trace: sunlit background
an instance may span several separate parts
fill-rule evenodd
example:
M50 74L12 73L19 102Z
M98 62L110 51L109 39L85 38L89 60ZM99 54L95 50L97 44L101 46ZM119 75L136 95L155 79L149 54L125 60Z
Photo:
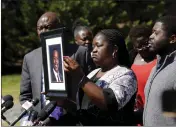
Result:
M131 2L123 0L106 0L108 1L94 0L89 1L83 0L77 1L71 0L7 0L2 0L1 3L1 27L2 33L1 37L2 71L2 95L11 94L14 98L14 107L5 114L6 115L14 120L16 116L20 113L20 107L18 97L19 99L21 65L25 54L40 46L36 32L36 23L38 19L44 12L48 11L52 11L57 13L63 23L70 31L68 43L73 43L72 25L74 21L78 19L82 21L86 25L92 28L94 34L99 30L103 28L117 28L124 34L129 51L132 51L132 47L128 39L128 33L131 27L140 24L146 24L152 26L155 20L159 17L163 15L175 15L176 13L175 7L176 3L174 0L143 0L145 1L140 0ZM8 125L3 122L2 120L2 125Z

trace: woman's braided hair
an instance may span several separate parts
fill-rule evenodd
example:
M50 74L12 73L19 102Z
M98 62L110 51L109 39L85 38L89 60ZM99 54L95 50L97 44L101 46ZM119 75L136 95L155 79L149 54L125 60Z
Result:
M118 48L117 59L120 65L122 65L130 68L131 66L131 64L129 58L129 54L127 50L124 38L122 34L116 29L104 29L99 32L100 33L101 33L106 36L104 37L107 39L108 43L114 46L117 46Z

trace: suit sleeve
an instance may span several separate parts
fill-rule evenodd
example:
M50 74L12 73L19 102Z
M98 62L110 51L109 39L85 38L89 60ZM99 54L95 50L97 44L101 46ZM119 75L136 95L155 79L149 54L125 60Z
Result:
M79 62L78 63L81 67L86 75L88 74L88 67L86 66L88 66L86 62L86 52L87 48L82 46L79 46L78 51L77 49L76 53L75 53L70 57L73 58L75 60L77 61L75 62Z
M20 98L20 103L22 104L25 102L23 101L30 100L32 99L32 93L31 84L31 80L27 64L26 56L25 56L23 61L22 70L21 78L20 91L20 95L19 100Z

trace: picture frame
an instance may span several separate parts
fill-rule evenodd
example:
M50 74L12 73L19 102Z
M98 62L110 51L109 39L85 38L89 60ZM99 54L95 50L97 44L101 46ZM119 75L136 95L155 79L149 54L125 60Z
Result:
M66 81L66 75L64 71L63 60L63 56L64 50L63 46L64 42L64 33L65 27L61 28L60 28L45 32L41 33L40 36L41 41L42 45L43 64L44 80L46 97L53 98L51 99L57 98L55 99L62 98L67 98L68 96L68 89Z

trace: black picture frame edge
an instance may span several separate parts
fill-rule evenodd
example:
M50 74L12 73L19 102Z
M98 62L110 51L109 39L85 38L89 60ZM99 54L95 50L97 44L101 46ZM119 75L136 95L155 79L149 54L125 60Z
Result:
M62 39L62 47L61 47L63 51L62 55L64 53L64 49L63 45L65 40L64 37L65 37L64 34L65 27L63 27L61 28L53 29L53 30L41 33L40 36L41 41L42 45L42 54L43 60L42 58L43 62L41 63L43 63L44 79L45 83L45 87L46 97L52 98L52 99L56 100L58 98L67 98L68 96L68 88L66 78L66 74L64 74L65 76L65 89L64 91L60 90L49 90L49 86L48 71L47 66L48 68L47 60L46 45L46 39L48 39L54 37L61 37Z

